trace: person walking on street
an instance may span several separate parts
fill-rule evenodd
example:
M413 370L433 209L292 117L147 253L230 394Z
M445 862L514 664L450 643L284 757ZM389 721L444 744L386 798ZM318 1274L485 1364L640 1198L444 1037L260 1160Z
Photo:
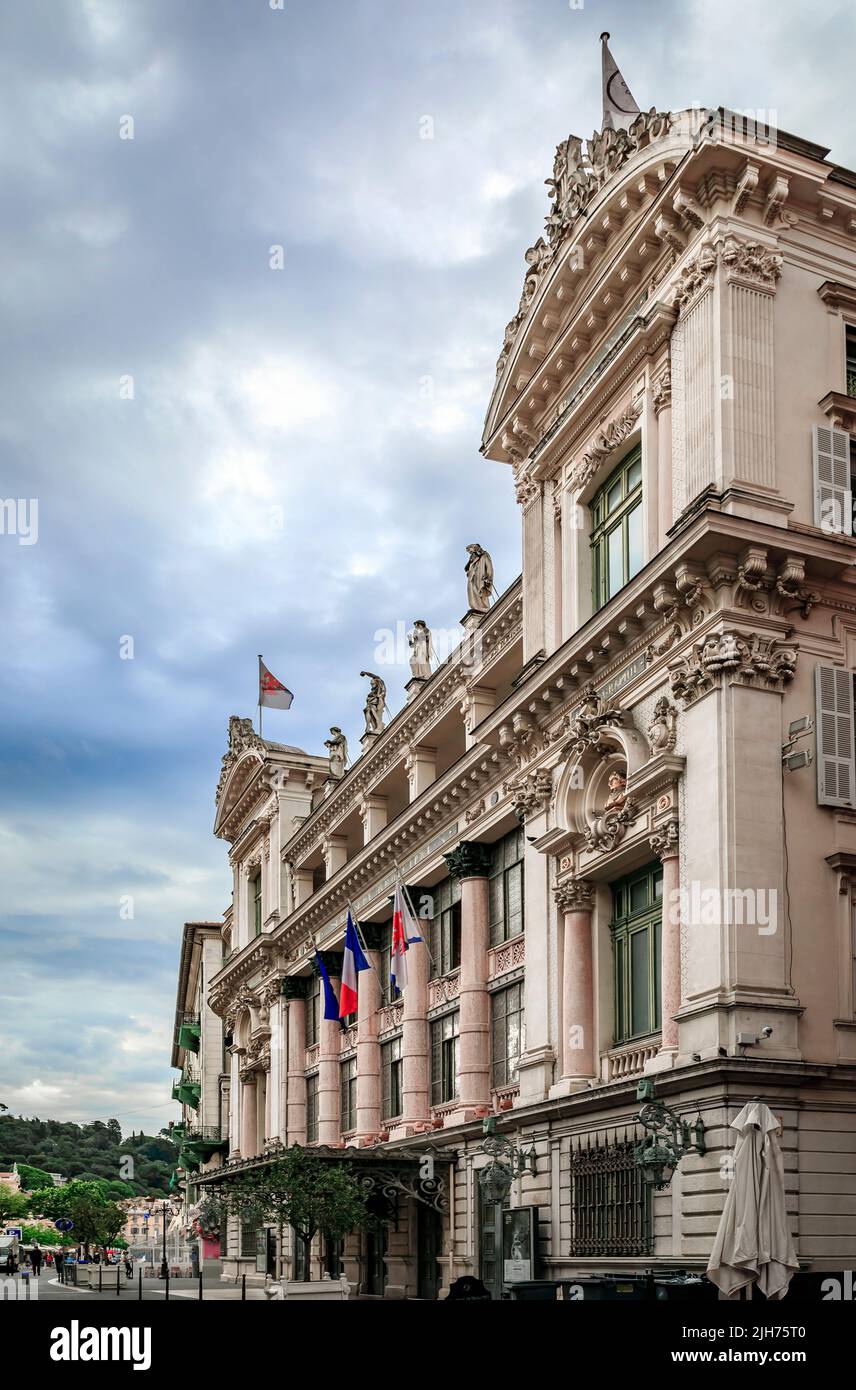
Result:
M39 1278L41 1272L43 1257L42 1250L37 1241L33 1241L30 1257L31 1266L34 1277Z

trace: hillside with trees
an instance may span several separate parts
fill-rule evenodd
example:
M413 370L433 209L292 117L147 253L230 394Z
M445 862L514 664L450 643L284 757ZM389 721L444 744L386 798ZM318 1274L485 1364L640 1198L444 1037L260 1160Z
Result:
M49 1174L58 1173L67 1179L105 1179L111 1199L167 1192L169 1178L178 1160L178 1149L165 1130L156 1136L133 1133L123 1137L119 1120L95 1121L81 1125L71 1122L25 1118L0 1112L0 1169L9 1171L16 1162L24 1189L31 1191L50 1184Z

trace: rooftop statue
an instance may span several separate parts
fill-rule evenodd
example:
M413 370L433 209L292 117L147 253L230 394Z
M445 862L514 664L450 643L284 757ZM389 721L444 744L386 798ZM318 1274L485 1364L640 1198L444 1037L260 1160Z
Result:
M410 663L412 677L425 680L429 679L432 673L431 662L433 651L431 632L424 620L415 620L413 628L408 637L408 642L411 650Z
M465 570L467 578L468 608L477 612L486 612L489 607L494 585L494 571L491 555L476 542L466 547L469 557Z
M379 735L384 730L384 713L386 706L386 686L381 677L367 671L361 671L361 677L369 678L371 683L364 708L365 724L365 735Z
M339 727L333 725L330 730L332 738L324 742L328 751L330 762L330 775L337 779L344 776L348 761L348 747L346 738Z

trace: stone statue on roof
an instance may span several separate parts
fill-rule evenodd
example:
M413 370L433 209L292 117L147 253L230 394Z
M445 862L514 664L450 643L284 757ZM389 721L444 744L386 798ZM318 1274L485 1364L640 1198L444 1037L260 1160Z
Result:
M477 543L466 546L469 557L465 570L467 578L468 608L477 612L486 612L490 605L494 581L494 570L490 554Z
M386 706L386 686L382 678L375 674L367 671L361 671L360 676L370 679L371 683L364 708L365 724L365 735L379 735L384 730L384 713Z

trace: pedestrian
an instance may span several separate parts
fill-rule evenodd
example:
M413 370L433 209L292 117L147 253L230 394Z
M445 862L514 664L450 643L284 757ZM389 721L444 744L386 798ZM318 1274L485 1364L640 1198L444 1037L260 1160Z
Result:
M130 1281L133 1277L133 1268L131 1259L129 1254L126 1253L124 1260L124 1267L126 1280Z
M16 1267L14 1257L11 1248L7 1252L5 1264L5 1272L8 1277L14 1276Z
M34 1241L31 1251L30 1258L30 1262L33 1274L36 1278L40 1278L43 1258L43 1254L38 1241Z

